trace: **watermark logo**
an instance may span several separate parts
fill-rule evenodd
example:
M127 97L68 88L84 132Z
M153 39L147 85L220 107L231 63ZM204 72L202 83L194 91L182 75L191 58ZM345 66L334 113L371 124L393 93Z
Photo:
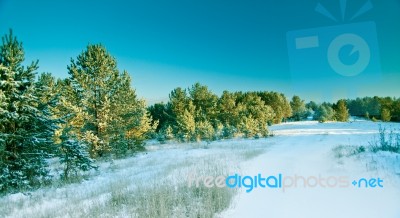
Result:
M354 14L347 16L346 11L347 0L340 0L341 17L337 18L326 8L321 3L316 6L315 11L334 21L338 25L308 29L289 31L287 34L287 42L289 59L293 84L295 89L304 89L312 87L318 82L319 87L331 87L335 84L340 84L340 87L352 87L370 82L375 82L380 77L381 72L378 41L375 22L371 21L353 23L352 21L371 10L373 6L369 0L357 10Z
M383 179L379 178L372 178L368 179L364 178L360 178L357 182L357 180L353 180L352 184L354 187L363 188L383 188Z
M226 176L198 176L194 173L190 173L187 179L189 188L193 186L198 187L203 186L207 188L214 188L212 187L222 188L226 187L231 188L244 188L247 193L251 192L255 189L279 189L284 192L289 189L298 188L371 188L369 189L378 188L383 188L383 179L379 178L362 178L350 180L350 178L346 176L328 176L328 177L320 175L316 176L300 176L302 175L286 176L281 173L274 175L264 175L260 173L256 175L252 176L247 175L243 176L237 173Z

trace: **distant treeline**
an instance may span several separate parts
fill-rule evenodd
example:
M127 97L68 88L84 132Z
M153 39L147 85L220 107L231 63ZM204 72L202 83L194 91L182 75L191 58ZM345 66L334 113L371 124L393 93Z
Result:
M276 124L288 121L297 121L310 119L322 122L331 121L348 121L350 116L359 116L367 119L387 121L399 121L400 109L400 99L385 97L372 97L358 98L354 100L340 100L335 103L324 102L319 105L313 101L306 103L298 96L293 96L290 102L282 93L264 91L260 92L234 92L224 91L222 95L218 96L210 91L207 86L197 83L188 89L176 88L171 92L167 103L156 103L148 108L153 119L157 121L156 136L160 141L172 139L183 141L213 140L238 136L249 137L263 137L268 135L267 125Z
M350 100L340 100L334 104L327 103L317 104L313 102L305 103L299 96L293 96L289 102L284 94L275 92L224 92L220 97L210 91L207 86L197 83L187 89L177 88L170 92L168 103L157 103L147 108L144 100L139 99L131 85L131 79L128 72L118 70L115 58L101 45L89 45L67 66L68 77L64 79L57 79L49 73L42 73L37 78L38 61L24 67L25 54L22 44L10 33L2 38L0 48L0 193L32 189L46 184L52 179L48 167L48 158L56 158L64 168L59 178L67 181L85 171L95 168L94 160L103 157L116 158L143 149L144 141L155 138L161 141L171 140L182 141L208 141L236 137L248 137L255 138L269 136L268 125L289 121L297 121L307 119L314 119L323 122L331 120L347 121L350 114L383 121L400 120L400 99L375 97Z
M371 97L357 98L354 100L347 100L347 105L349 109L350 115L355 116L364 117L370 119L380 119L384 121L395 121L400 122L400 98L383 97L379 97L375 96L376 97Z

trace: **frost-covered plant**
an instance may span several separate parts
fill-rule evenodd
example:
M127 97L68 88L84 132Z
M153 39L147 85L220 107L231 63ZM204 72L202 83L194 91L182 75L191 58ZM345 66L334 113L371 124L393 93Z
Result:
M61 149L60 156L60 162L64 165L64 169L61 178L67 180L71 178L71 175L77 176L79 172L88 171L92 169L97 169L97 167L94 163L94 160L91 159L87 150L87 147L73 137L68 134L68 129L66 129L61 137L61 141L60 148Z
M25 58L24 51L21 43L15 38L10 30L10 34L2 38L3 42L0 46L0 192L16 191L29 189L41 186L49 180L49 173L46 160L52 152L54 147L52 138L55 128L56 121L51 118L51 114L47 106L41 104L35 95L36 91L35 82L35 71L39 68L36 61L26 67L21 65Z
M370 144L370 148L372 152L385 151L395 152L400 153L400 135L396 130L392 129L389 130L384 127L380 126L379 128L379 132L378 139L375 138L374 140L369 143Z

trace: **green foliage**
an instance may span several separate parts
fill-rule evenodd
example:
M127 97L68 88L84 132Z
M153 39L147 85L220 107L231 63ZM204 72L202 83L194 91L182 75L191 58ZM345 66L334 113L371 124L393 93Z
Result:
M241 132L245 134L246 137L258 137L262 136L263 137L268 135L267 125L268 121L272 121L275 116L273 109L268 104L267 106L263 100L255 93L246 93L241 99L238 105L239 115L239 122L237 127Z
M273 120L273 123L278 124L290 117L292 116L292 109L290 103L282 93L272 92L257 92L258 96L263 100L265 104L270 106L273 109L275 116Z
M391 114L389 109L385 108L383 108L381 112L381 118L383 122L389 122L391 119Z
M195 136L197 141L211 141L216 137L214 128L210 122L206 120L207 121L200 121L196 123L196 136Z
M185 141L213 140L221 138L230 138L239 135L243 135L246 137L263 137L268 135L267 124L280 121L290 115L291 110L289 104L283 95L278 93L261 93L251 92L245 93L239 92L231 93L225 90L219 98L209 90L207 86L197 83L187 90L180 88L176 88L171 92L168 104L157 104L148 108L153 117L156 117L162 120L162 127L158 131L157 138L162 142L166 140L164 135L167 125L173 129L173 134L178 140ZM268 99L271 104L280 110L280 115L277 117L272 107L265 102L262 98ZM277 99L280 101L274 104L273 99Z
M46 183L50 178L48 173L46 160L54 150L52 141L53 133L56 127L56 121L51 119L51 115L46 104L42 104L35 95L37 87L34 85L35 71L39 68L36 61L25 67L21 65L24 60L24 51L21 43L14 37L10 30L10 34L2 38L2 44L0 47L0 192L13 191L38 187Z
M393 121L400 121L400 98L382 97L378 97L376 96L372 98L370 97L358 98L354 100L347 100L347 104L349 109L349 113L353 116L365 116L367 113L371 117L379 118L386 121L392 120Z
M209 90L207 86L204 86L199 83L195 83L192 87L188 89L189 97L193 104L195 109L194 114L195 112L195 118L196 122L203 122L208 121L212 123L212 124L216 124L216 120L217 108L218 97Z
M391 111L392 120L396 121L400 121L400 98L399 98L393 102L392 105L392 113Z
M339 100L336 105L335 110L335 117L337 121L343 122L347 122L349 119L349 113L346 105L346 101L344 100Z
M194 115L195 109L195 108L191 101L190 100L188 105L186 110L185 108L182 114L177 114L176 123L177 121L177 135L180 140L185 141L190 141L195 139L196 124Z
M306 104L306 108L310 110L315 111L318 109L318 104L316 102L312 101L310 101L310 102Z
M179 114L183 114L186 108L189 103L189 99L190 100L187 95L186 90L182 89L183 88L178 87L171 92L169 96L169 103L174 117L173 118L175 121L176 122L177 115Z
M218 100L218 120L226 127L236 126L237 122L238 113L237 106L237 95L234 94L227 91L224 91L220 98Z
M227 139L235 137L238 133L238 131L236 127L228 125L225 125L224 127L223 125L221 137Z
M64 82L64 89L68 90L65 95L62 102L64 107L66 107L69 114L64 115L69 117L67 125L72 126L77 137L88 145L91 157L96 157L110 151L121 154L121 150L129 150L135 148L148 138L150 133L156 129L158 122L153 122L146 108L145 102L137 99L135 92L131 87L131 79L127 72L120 73L117 68L116 60L112 57L102 45L89 45L86 50L79 55L76 60L71 60L71 64L68 68L70 77Z
M243 133L246 138L252 138L250 137L258 138L259 136L258 132L262 131L262 125L260 129L259 122L250 115L249 116L243 117L242 120L240 127L241 132Z
M307 118L308 114L308 112L305 106L304 100L301 100L300 97L295 95L292 99L290 103L290 104L292 111L292 117L295 121L299 121L304 119Z
M73 137L69 135L68 130L69 129L65 129L61 137L60 150L60 163L64 165L64 169L63 173L61 177L62 179L67 180L71 179L71 174L74 174L75 177L78 176L79 172L88 171L92 169L97 169L97 167L94 163L94 161L89 157L89 153L87 151L86 146L83 145Z
M171 140L174 139L174 136L172 127L169 125L165 128L164 135L167 140Z
M319 106L318 107L314 114L314 120L318 120L320 122L333 121L335 118L335 113L331 105L327 104L328 103L324 103Z
M169 104L164 104L162 101L161 103L157 103L148 107L148 112L149 110L150 115L153 119L153 123L157 121L158 121L158 125L156 129L157 132L161 131L161 130L166 128L169 126L173 125L174 121L171 109L171 105Z

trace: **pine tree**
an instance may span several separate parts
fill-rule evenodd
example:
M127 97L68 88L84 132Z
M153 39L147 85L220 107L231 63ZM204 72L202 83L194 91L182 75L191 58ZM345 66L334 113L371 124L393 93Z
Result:
M187 91L179 87L171 92L169 96L169 104L173 121L172 125L174 130L174 133L179 140L187 141L192 140L195 132L196 127L195 120L195 108L191 99L187 95Z
M111 103L112 121L109 126L108 132L111 136L112 149L121 154L121 142L123 142L127 150L135 151L142 149L143 142L151 136L156 131L158 124L158 120L153 121L151 116L146 107L146 102L137 98L135 90L131 88L131 78L127 72L124 72L120 77L116 94L113 98Z
M174 136L172 127L169 125L168 125L163 132L164 135L166 140L170 140L174 139Z
M234 93L231 93L227 91L224 91L220 98L219 97L217 109L218 111L218 118L222 123L225 126L231 126L235 125L236 121L234 120L238 117L237 112L238 112L236 102L236 97Z
M195 126L196 126L195 132L196 136L196 140L199 141L204 140L209 142L213 140L216 137L214 128L210 121L206 120L204 121L200 121L196 122Z
M88 171L92 169L97 169L97 167L94 163L94 161L89 157L89 153L87 151L86 146L83 145L70 134L69 129L64 129L63 133L60 138L61 139L60 148L61 151L59 156L60 158L60 163L64 165L64 170L61 176L62 179L67 180L71 179L71 174L74 174L75 178L78 174L80 172Z
M261 92L257 93L265 103L267 105L271 106L274 111L275 115L273 122L277 124L277 123L281 123L284 119L285 120L291 116L292 116L292 109L289 102L286 98L282 93L272 92Z
M347 122L349 119L349 113L346 105L346 101L342 99L343 100L339 100L337 103L335 116L337 121L343 122Z
M260 131L259 124L256 119L253 118L252 115L250 115L242 118L242 121L240 125L240 128L241 132L245 135L243 136L247 138L256 137Z
M157 103L148 107L148 112L149 110L150 115L153 119L153 123L156 121L158 121L158 125L156 131L158 132L162 130L162 129L166 129L167 127L171 128L171 124L172 126L174 122L173 115L171 108L171 104L164 104L162 101L161 103Z
M28 67L21 66L24 59L24 51L21 43L15 38L10 30L10 34L2 38L2 44L0 47L0 191L6 191L24 189L40 186L49 179L46 160L53 151L54 148L52 139L55 128L56 121L50 118L51 114L46 105L41 103L35 95L36 91L36 87L34 83L35 72L38 68L38 62L33 62Z
M393 109L392 118L395 120L400 121L400 98L398 99L394 102L393 103Z
M185 110L190 100L187 95L186 90L182 89L183 88L178 87L171 92L169 96L169 102L173 116L174 121L175 119L175 123L176 125L176 120L178 115L183 113Z
M296 96L293 96L292 100L290 103L292 110L293 115L292 117L295 121L299 121L306 118L307 116L307 110L304 103L304 100L301 100L300 97L295 95Z
M383 122L389 122L391 119L391 113L389 109L385 108L383 108L381 112L381 118Z
M38 78L37 82L35 84L35 93L34 93L37 97L41 105L39 106L49 106L53 108L56 106L57 102L57 97L59 94L58 90L56 88L56 82L54 77L49 73L42 73Z
M188 91L191 100L192 100L193 104L195 107L195 118L196 122L208 122L212 124L216 124L217 107L218 97L209 90L207 86L204 86L199 83L195 83Z
M54 116L65 121L63 123L59 124L59 128L55 132L55 139L57 143L62 142L60 138L64 129L68 128L70 134L76 136L80 140L84 139L84 134L82 131L85 124L86 119L89 115L84 109L81 99L78 98L78 94L75 92L70 79L62 79L57 80L55 89L57 93L61 93L60 94L57 99L59 104L52 108Z
M312 101L311 101L306 104L306 108L315 112L317 110L318 106L316 102Z
M71 82L74 91L79 99L81 99L83 109L87 114L83 128L84 139L90 146L90 152L92 157L94 157L105 152L110 149L109 140L107 132L107 128L113 118L110 116L111 100L116 93L115 86L117 88L119 73L116 67L116 62L114 58L110 56L103 46L99 45L89 45L85 51L77 57L77 60L71 60L71 64L68 68Z
M272 122L275 115L273 109L268 105L266 105L256 93L247 93L242 96L244 97L239 97L240 101L238 104L238 108L239 112L238 113L239 121L236 125L240 131L248 137L259 136L267 136L268 132L267 125L268 122Z
M88 144L91 157L95 157L103 154L111 150L128 150L133 149L147 137L148 132L153 130L156 125L151 125L151 118L147 112L144 101L138 100L134 90L131 87L131 81L127 72L120 73L117 67L117 62L107 51L102 45L89 45L86 50L79 55L76 60L71 60L71 64L68 68L70 77L66 82L66 88L71 90L71 94L66 96L65 103L67 107L73 108L74 116L72 125L79 127L78 138Z
M194 115L195 111L195 108L192 102L191 103L190 99L186 110L185 108L182 114L177 114L177 125L178 131L177 129L177 134L180 139L184 141L190 141L195 139L196 124Z
M335 119L335 113L333 109L330 104L324 103L319 106L318 107L314 114L314 120L319 120L317 121L322 122L331 121Z

